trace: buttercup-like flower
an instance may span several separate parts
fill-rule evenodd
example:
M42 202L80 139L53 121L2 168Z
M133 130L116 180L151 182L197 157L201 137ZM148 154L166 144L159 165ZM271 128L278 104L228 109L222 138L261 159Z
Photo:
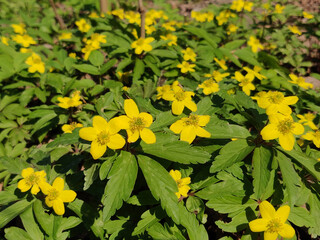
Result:
M61 103L58 103L58 107L59 106L66 109L72 107L76 107L82 104L81 100L80 99L80 91L75 91L71 95L70 94L71 98L67 97L58 97L57 100Z
M25 192L29 190L31 187L31 192L34 196L35 195L40 191L39 185L44 182L46 182L45 175L46 177L46 173L43 170L41 171L34 172L34 169L32 168L27 168L22 170L21 175L24 178L18 182L18 186L17 187L22 191L20 192Z
M251 73L247 73L244 77L239 71L236 71L235 74L235 79L240 82L239 86L241 86L243 91L246 95L250 96L251 90L255 90L255 86L252 83L254 79L255 76Z
M286 6L279 5L281 4L277 4L276 3L274 12L280 14L282 13L285 7Z
M221 73L218 71L213 71L212 74L207 74L203 75L206 77L213 78L216 82L220 82L221 81L226 77L230 75L230 73Z
M185 50L181 50L181 51L183 54L183 59L186 61L190 60L194 62L196 61L196 56L197 56L195 52L190 48L189 47Z
M264 240L276 240L279 235L284 238L292 238L295 234L295 230L289 225L284 222L286 222L290 212L290 208L288 205L282 206L276 211L272 205L268 201L264 201L259 204L259 208L262 218L254 220L249 222L249 226L252 232L264 232Z
M178 170L170 170L169 175L174 179L178 186L178 192L175 193L178 198L180 199L181 196L186 197L188 196L188 192L190 189L191 188L187 185L191 183L191 177L181 178L181 172Z
M63 215L65 212L64 202L71 202L75 200L77 193L72 190L63 190L64 188L64 179L57 177L54 181L52 185L52 186L48 183L46 182L42 183L40 187L42 192L46 195L45 202L48 207L53 207L54 212L58 215Z
M93 116L93 127L89 127L81 128L79 132L79 136L83 139L93 142L91 144L90 152L93 158L93 159L97 159L103 156L106 151L108 146L111 149L121 149L125 145L125 141L123 137L119 134L120 128L117 126L115 118L112 119L108 122L100 116Z
M286 116L278 113L271 116L269 116L270 123L261 130L261 135L264 140L270 140L274 139L279 138L279 142L282 148L288 151L292 150L295 142L295 138L294 135L299 135L303 134L304 130L304 127L299 123L294 122L291 116Z
M36 43L32 37L26 34L22 35L18 35L12 36L12 40L19 44L20 44L24 47L28 47L32 44L36 44Z
M176 66L179 68L180 68L182 73L192 72L196 72L195 71L193 68L197 65L194 64L191 64L185 61L184 61Z
M60 34L58 38L60 40L67 40L72 38L72 33L70 32L64 32Z
M25 27L27 26L23 23L19 23L21 24L11 24L11 26L13 29L15 33L22 35L26 33Z
M223 60L219 60L216 58L214 58L214 60L217 64L218 62L218 64L222 69L226 71L226 70L229 68L225 65L226 61L222 59Z
M149 37L147 38L140 38L132 43L131 46L131 47L135 49L135 53L137 54L141 54L142 52L143 51L148 52L152 50L152 46L149 44L155 40L153 37Z
M157 95L157 99L161 99L162 98L164 93L168 93L168 92L172 91L171 86L172 85L165 85L157 87L157 89L156 89L158 93Z
M176 115L178 115L182 114L185 106L193 112L197 111L197 105L193 102L191 97L195 95L195 93L190 91L185 91L179 86L179 82L175 81L172 85L172 91L164 92L162 98L168 101L173 101L172 106L172 113Z
M253 36L250 36L248 43L249 46L251 46L252 52L256 53L256 51L257 53L259 49L263 50L264 48L263 46L257 38Z
M152 144L156 142L156 137L152 131L149 128L153 121L153 117L149 114L145 112L140 113L138 108L135 102L131 99L126 99L124 102L124 108L126 115L121 116L114 118L117 123L118 127L127 131L128 137L128 142L132 143L137 141L140 136L143 141L148 144Z
M307 12L303 11L303 17L309 19L315 18L313 17L315 16Z
M296 84L304 89L309 89L313 88L313 84L311 83L307 83L303 77L299 77L294 74L289 74L289 78L290 77L292 81L288 81L291 83Z
M320 131L318 130L314 132L313 131L309 131L304 135L302 135L302 138L307 139L305 140L313 141L314 145L318 148L320 148Z
M238 28L239 27L233 24L229 24L227 28L227 34L230 35L232 33L236 32Z
M134 24L140 25L141 23L141 21L140 14L134 11L126 11L124 17L129 20L129 23Z
M220 90L219 87L218 83L216 83L213 79L210 79L206 80L202 83L198 85L198 87L203 89L203 93L206 95L208 95L212 93L218 92Z
M75 23L78 27L79 31L84 32L84 33L89 31L91 29L91 25L87 23L85 19L81 19L75 22Z
M298 122L303 124L304 125L308 126L312 129L314 130L318 129L316 125L313 123L313 119L314 120L316 116L314 114L310 113L308 113L301 115L302 114L297 114L297 116L300 120Z
M161 39L165 40L169 40L171 41L167 43L169 47L170 46L174 45L177 46L177 39L178 39L176 35L170 33L165 36L160 36Z
M31 66L28 68L28 72L33 73L37 72L36 71L40 73L44 73L45 71L45 66L44 62L42 62L41 58L38 54L34 53L32 53L32 55L26 59L25 63Z
M174 123L170 126L170 130L177 134L180 134L180 140L185 141L191 144L196 137L196 136L208 138L212 135L209 132L202 128L203 127L210 121L210 116L208 115L202 115L190 114L190 116L185 118L182 118Z
M70 124L64 124L62 127L63 132L66 133L72 133L72 132L75 128L79 128L84 126L82 125L84 124L73 122Z
M112 11L111 10L111 14L120 18L120 19L124 19L124 9L117 9Z
M288 26L289 29L292 33L296 34L301 35L302 33L296 25L291 25L293 26Z
M6 45L9 46L9 42L8 44L9 38L2 36L1 37L1 42Z
M265 79L267 79L267 77L259 73L262 69L262 68L258 66L254 66L254 69L253 70L247 67L243 67L243 69L249 73L253 74L256 77L260 80Z

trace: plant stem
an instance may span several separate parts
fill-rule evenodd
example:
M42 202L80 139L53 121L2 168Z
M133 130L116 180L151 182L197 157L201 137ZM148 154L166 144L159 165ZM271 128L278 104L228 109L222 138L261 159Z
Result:
M143 5L143 0L138 0L138 4L139 8L138 10L140 14L141 18L141 23L140 34L140 38L145 38L145 9Z
M103 14L108 12L108 0L100 0L100 15L104 15Z
M66 27L62 18L58 13L56 8L55 5L54 0L49 0L50 4L53 9L55 16L59 24L61 29L65 29Z

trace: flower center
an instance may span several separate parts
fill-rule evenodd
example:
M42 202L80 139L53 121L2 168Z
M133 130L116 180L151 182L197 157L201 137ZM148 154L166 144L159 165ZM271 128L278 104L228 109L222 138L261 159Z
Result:
M280 231L283 225L280 221L280 219L279 218L275 218L271 220L270 220L267 225L267 232L273 233L276 232L276 233Z
M180 91L176 92L174 96L178 101L182 101L186 98L185 93L184 91Z
M185 125L190 126L190 125L194 126L198 126L199 119L197 115L191 115L190 117L185 120L184 121Z
M245 77L241 82L243 86L248 85L251 81L247 78Z
M290 133L293 128L294 128L293 123L293 121L289 119L284 119L286 120L279 121L278 125L277 127L279 132L284 135Z
M316 139L320 139L320 131L316 131L314 135Z
M207 80L203 82L204 86L208 88L213 86L214 82L212 79L208 79L210 80Z
M103 131L99 133L97 137L97 140L100 145L106 145L109 141L109 134L105 131Z
M39 176L38 176L34 173L32 173L32 174L28 176L25 180L28 185L32 185L37 184L39 180Z
M47 196L50 201L52 201L58 198L60 194L59 195L59 190L58 192L55 188L51 188L48 192L48 195Z
M284 98L283 94L279 92L271 92L268 98L269 101L274 104L278 104L282 102Z
M41 59L37 58L34 58L33 60L34 64L40 64L41 63Z
M140 38L142 39L138 39L137 42L138 47L139 46L143 46L144 44L144 39Z
M133 130L133 132L137 130L139 131L143 129L144 127L145 129L146 124L144 120L145 119L143 119L139 117L135 118L134 118L130 121L129 125L130 123L130 128L132 132Z

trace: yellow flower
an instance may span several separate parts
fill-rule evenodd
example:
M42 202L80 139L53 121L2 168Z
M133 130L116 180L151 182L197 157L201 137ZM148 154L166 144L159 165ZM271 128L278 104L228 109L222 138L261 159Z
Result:
M168 31L176 31L176 28L173 27L173 22L168 22L164 23L160 26L166 29Z
M245 1L244 4L243 8L245 8L243 9L249 12L253 11L252 10L252 9L254 3L253 2Z
M9 46L9 42L8 44L9 38L2 36L1 37L1 42L6 45Z
M239 86L241 86L243 91L246 95L250 96L251 90L255 90L255 86L252 83L255 77L254 74L250 73L248 73L244 76L238 71L236 71L235 74L235 79L240 82Z
M108 122L100 116L93 116L93 127L89 127L81 128L79 132L79 136L83 139L93 142L91 144L90 152L93 158L93 159L97 159L103 156L106 151L108 146L111 149L121 149L125 145L125 141L123 137L119 134L120 128L117 126L115 118L112 119Z
M152 144L156 142L156 136L149 128L153 121L153 117L149 114L145 112L140 113L138 108L135 102L131 99L126 99L124 102L124 108L126 115L124 115L114 118L120 128L126 130L128 135L128 142L132 143L137 141L140 136L143 141L148 144Z
M195 71L193 68L197 65L193 64L189 64L188 62L184 61L176 66L179 68L180 68L182 73L192 72L196 72Z
M288 81L291 83L296 84L304 89L308 89L311 88L309 89L313 88L313 84L312 83L308 83L304 81L306 80L302 77L298 77L294 74L289 74L289 78L290 77L292 81Z
M61 33L58 38L60 40L67 40L72 38L72 33L70 32L63 32L65 33Z
M26 34L24 35L16 35L12 37L13 41L14 41L19 44L20 44L24 47L28 47L32 44L36 44L36 43L32 37Z
M95 12L91 12L88 17L91 18L99 18L99 15Z
M290 207L287 205L281 206L276 212L272 205L268 201L264 201L260 203L259 208L262 218L251 221L249 223L250 230L253 232L264 232L264 240L276 240L279 235L284 238L288 238L288 239L292 238L295 234L295 230L289 225L285 223L290 213Z
M285 115L290 115L292 111L290 107L287 105L292 105L296 103L299 99L297 96L293 96L285 97L283 93L282 92L274 91L269 91L268 93L262 94L260 96L257 100L258 106L266 110L267 115L270 115L275 114L279 112Z
M320 148L320 132L318 129L317 131L313 132L315 131L309 131L304 135L302 135L302 138L307 139L305 140L313 141L314 145L318 148Z
M155 30L156 32L156 28L153 26L147 26L146 24L145 29L147 34L152 34Z
M157 99L161 99L163 96L163 94L167 93L172 91L171 86L172 85L165 85L157 87L157 89L156 89L158 93L157 95Z
M282 148L288 151L292 150L294 145L295 139L294 135L300 135L304 133L304 127L299 123L294 122L291 116L290 115L286 116L278 113L273 115L269 116L269 119L270 123L261 130L261 135L264 140L270 140L274 139L279 138L279 142Z
M28 68L28 72L33 73L37 72L36 71L40 73L44 73L45 71L45 65L43 61L42 63L41 57L35 53L32 53L32 55L26 59L25 63L31 66Z
M230 17L236 17L236 14L233 13L229 10L223 10L223 12L222 10L216 18L218 22L218 24L219 26L227 22Z
M80 91L75 91L71 95L70 94L71 98L67 97L58 97L57 100L61 103L58 103L58 107L59 106L66 109L72 107L76 107L82 104L82 102L80 100Z
M232 5L231 4L230 9L234 10L238 12L241 12L244 6L244 1L242 0L233 0Z
M70 124L64 124L62 127L62 129L64 133L72 133L72 132L75 128L79 128L84 126L80 123L73 122Z
M111 14L120 18L120 19L124 19L124 10L122 9L118 9L111 11Z
M264 48L263 46L258 39L253 36L250 36L248 43L249 46L251 46L252 52L256 53L256 51L257 53L259 49L263 50Z
M229 24L227 28L227 34L230 35L232 33L237 31L238 28L239 27L233 24Z
M130 88L131 87L123 86L122 89L122 91L129 92Z
M207 18L206 14L204 13L193 11L191 11L191 18L194 18L196 21L201 22L205 22Z
M283 11L285 7L286 6L279 5L281 4L277 4L276 3L274 12L278 14L281 14Z
M18 182L18 186L17 187L22 191L20 192L24 192L28 191L31 187L31 193L34 195L36 195L40 190L39 186L42 182L46 182L45 175L46 177L46 173L43 170L41 171L34 172L34 169L32 168L27 168L22 170L21 175L24 178Z
M247 67L243 67L243 69L249 73L253 74L256 77L260 80L265 79L267 79L267 77L259 73L262 69L262 68L258 66L254 66L254 69L253 70Z
M209 79L207 80L206 80L202 83L198 85L198 87L203 89L203 93L206 95L208 95L212 93L218 92L220 90L219 87L218 83L214 82L214 80L213 79Z
M183 59L186 61L190 60L194 62L196 61L196 56L197 56L196 54L192 49L188 47L186 50L181 50L181 51L184 55L183 54Z
M226 61L222 59L223 60L219 60L216 58L214 58L214 61L219 64L219 65L223 70L227 70L229 68L225 65Z
M316 130L317 128L315 124L313 123L313 119L314 120L316 116L314 114L310 113L307 113L303 115L299 114L297 116L300 120L299 119L299 123L303 123L302 124L310 127L311 129Z
M178 186L178 192L175 193L178 198L180 199L181 196L186 197L188 196L188 192L190 189L191 188L187 185L191 183L191 177L181 178L181 172L178 170L170 170L169 175L174 179Z
M233 87L231 90L230 88L227 92L228 95L232 95L235 94L235 89Z
M307 12L303 11L303 17L309 19L315 18L313 17L315 16Z
M33 52L32 49L24 48L20 48L20 52L23 53L32 53Z
M212 74L205 74L205 77L213 78L216 82L220 82L221 81L226 77L230 75L230 73L223 73L223 74L218 71L213 71Z
M170 126L170 130L177 134L180 134L180 139L181 141L185 141L191 144L196 137L197 136L207 138L208 138L212 135L209 132L202 128L203 127L210 121L210 116L208 115L202 115L190 114L189 117L182 118L174 123Z
M77 59L77 57L76 53L69 53L69 55L68 55L70 58Z
M54 212L58 215L63 215L65 212L64 202L71 202L75 200L77 193L72 190L63 190L64 188L64 179L57 177L54 181L52 185L52 186L48 183L46 182L41 184L40 187L42 192L46 195L45 202L48 207L53 207Z
M89 40L86 41L86 44L88 44L92 45L97 48L100 48L100 43L105 43L107 42L106 37L105 35L97 33L95 33L91 35Z
M15 33L22 35L26 33L25 27L27 26L23 23L19 23L21 24L11 24L11 26L13 29Z
M179 86L179 82L175 81L172 85L172 91L164 92L162 98L165 100L169 101L173 101L172 106L172 113L176 115L178 115L182 114L185 106L193 112L197 111L197 105L193 102L191 97L195 95L195 93L190 91L185 91Z
M170 33L165 36L160 36L161 39L165 40L169 40L171 41L167 43L168 45L169 46L176 45L177 47L177 36Z
M132 43L131 46L131 47L135 49L135 53L137 54L141 54L142 52L143 51L148 52L152 50L152 46L149 44L155 40L153 37L149 37L147 38L140 38Z
M302 33L296 25L291 25L293 26L288 26L289 29L292 33L296 34L301 35Z
M84 32L84 33L89 31L91 29L91 25L87 23L85 19L81 19L75 22L75 23L78 27L79 31Z
M134 24L140 25L141 23L140 14L134 11L129 11L125 12L125 13L124 17L129 20L129 23Z
M94 44L88 44L83 48L81 50L82 53L84 53L83 59L85 60L89 60L88 59L92 51L96 50L100 48L100 45L99 44L95 44L95 42L90 42Z

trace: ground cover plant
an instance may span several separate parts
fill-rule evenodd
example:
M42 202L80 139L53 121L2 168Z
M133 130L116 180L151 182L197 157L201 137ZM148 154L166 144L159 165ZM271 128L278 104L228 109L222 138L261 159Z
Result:
M306 11L285 1L251 1L235 0L229 4L212 4L201 10L193 10L183 15L169 4L159 0L152 3L139 1L98 1L94 0L36 1L0 1L0 183L0 238L7 239L188 239L194 240L217 239L315 239L320 236L320 129L320 95L317 86L319 59L310 52L318 51L319 45L306 45L307 40L319 38L319 14ZM314 78L313 83L306 81L306 76Z

